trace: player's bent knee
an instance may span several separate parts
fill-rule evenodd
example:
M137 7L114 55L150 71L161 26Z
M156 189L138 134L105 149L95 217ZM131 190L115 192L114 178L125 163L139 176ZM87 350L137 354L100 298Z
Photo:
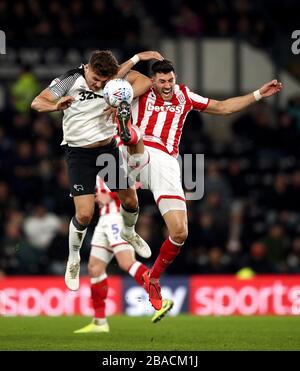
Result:
M92 219L93 214L91 212L87 211L80 211L76 213L76 218L78 222L82 225L86 226L89 225Z
M188 232L187 228L181 228L183 229L179 229L170 234L170 236L173 241L181 244L184 243L188 236Z
M127 210L133 210L137 209L138 205L138 201L136 197L126 197L122 199L122 203L123 207Z
M89 263L88 266L88 272L90 277L98 277L104 273L105 273L105 270L101 265L93 263Z

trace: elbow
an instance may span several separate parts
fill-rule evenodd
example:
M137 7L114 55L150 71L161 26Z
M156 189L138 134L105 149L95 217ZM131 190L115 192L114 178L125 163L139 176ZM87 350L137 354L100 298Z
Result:
M38 103L37 97L32 101L31 105L31 109L35 110L36 111L41 112L41 110Z
M31 109L35 110L39 110L37 108L36 99L36 97L31 103Z

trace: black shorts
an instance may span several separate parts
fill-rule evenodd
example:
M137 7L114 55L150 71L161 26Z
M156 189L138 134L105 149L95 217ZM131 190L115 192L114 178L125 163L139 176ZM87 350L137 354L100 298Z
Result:
M72 147L66 145L65 148L66 157L70 186L70 192L72 196L86 195L95 193L96 178L97 174L103 179L112 192L121 189L128 189L131 185L126 175L123 165L123 161L121 153L118 148L114 138L112 142L105 146L94 148Z

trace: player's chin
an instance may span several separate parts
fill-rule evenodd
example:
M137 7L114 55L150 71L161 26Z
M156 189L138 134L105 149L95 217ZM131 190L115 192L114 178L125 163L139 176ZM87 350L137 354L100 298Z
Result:
M162 96L163 100L167 101L171 99L172 97L172 93L169 93L165 94L167 93L162 93Z

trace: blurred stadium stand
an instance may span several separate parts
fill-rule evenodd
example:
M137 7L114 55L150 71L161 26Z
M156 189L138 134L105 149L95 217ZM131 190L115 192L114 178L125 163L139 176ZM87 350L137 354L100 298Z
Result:
M201 95L222 98L254 90L269 79L277 77L284 82L284 91L278 98L257 104L241 114L222 119L193 112L188 116L182 140L181 153L205 153L205 195L202 200L188 202L190 233L181 255L170 267L168 274L233 273L248 266L258 273L300 273L300 92L299 87L300 70L298 58L291 53L291 32L297 28L298 2L227 0L194 2L177 0L144 2L135 0L53 1L45 3L37 0L12 2L0 0L0 24L7 37L7 55L0 55L0 270L4 275L25 274L63 274L67 252L68 219L73 215L73 206L69 196L67 175L60 142L62 136L60 114L37 114L30 110L30 101L50 80L68 69L87 61L90 50L107 48L112 50L121 62L141 50L156 49L175 62L179 81L186 83ZM139 196L142 211L139 220L138 231L150 244L156 257L166 232L150 192L140 191ZM95 220L90 228L82 251L83 261L87 261L91 235L98 216L95 212ZM141 72L148 73L147 63L139 65ZM110 271L121 273L113 264Z

